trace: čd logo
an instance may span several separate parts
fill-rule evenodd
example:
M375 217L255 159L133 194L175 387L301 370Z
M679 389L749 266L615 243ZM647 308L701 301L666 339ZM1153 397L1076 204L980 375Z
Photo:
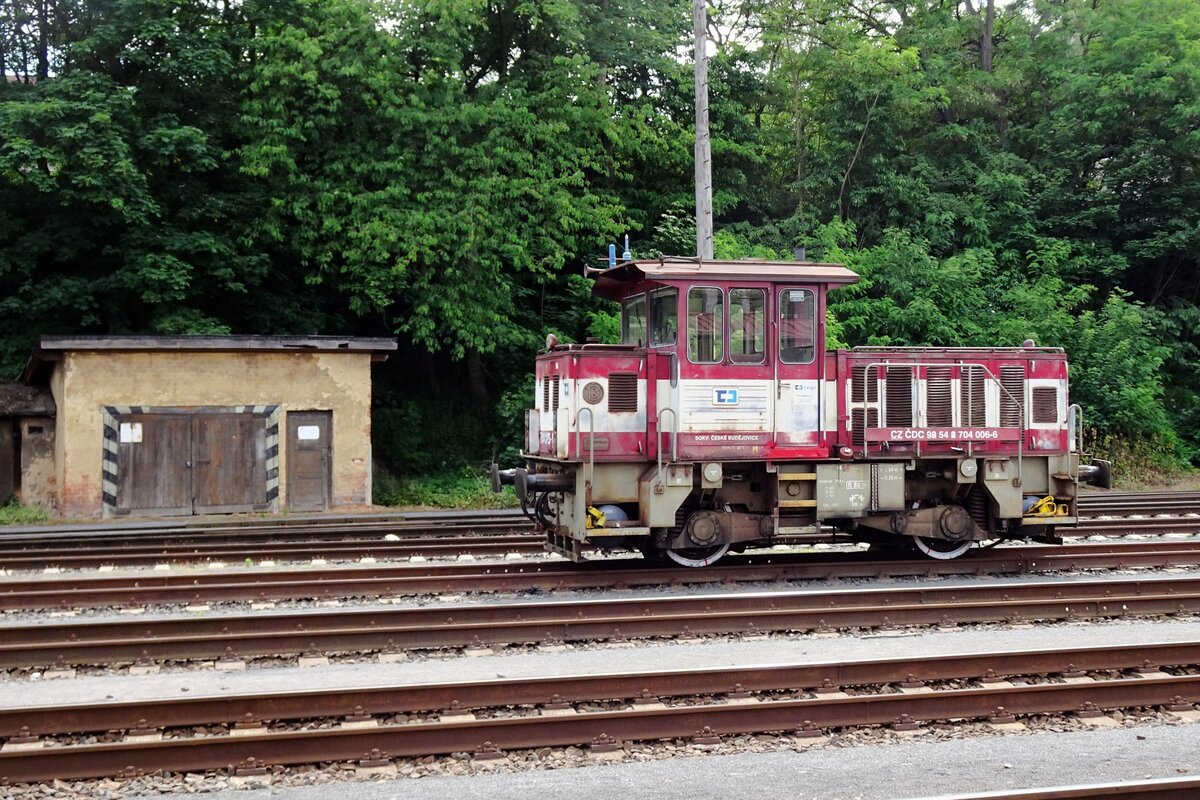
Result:
M738 405L738 394L739 390L735 388L718 388L713 390L713 404L718 406L727 405Z

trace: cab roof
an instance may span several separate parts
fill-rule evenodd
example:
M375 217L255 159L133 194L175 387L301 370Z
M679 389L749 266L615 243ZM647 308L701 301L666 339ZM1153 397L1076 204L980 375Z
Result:
M643 280L682 281L697 278L708 280L747 280L785 282L798 281L836 286L857 283L859 278L858 274L839 264L792 261L742 260L701 260L694 258L664 257L659 259L626 261L619 262L615 267L601 269L589 268L586 273L596 276L593 294L609 299L617 299L625 294L625 287Z

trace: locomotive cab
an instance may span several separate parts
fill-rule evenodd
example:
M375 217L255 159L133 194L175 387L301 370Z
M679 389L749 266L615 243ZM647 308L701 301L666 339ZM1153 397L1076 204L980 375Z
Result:
M546 531L547 548L581 560L586 546L630 548L692 566L708 565L729 550L776 544L781 537L816 533L831 524L865 541L913 546L936 558L956 557L981 540L1049 536L1053 525L1074 524L1079 479L1107 480L1105 464L1080 467L1078 409L1068 405L1066 354L1056 348L862 348L825 352L825 294L858 279L840 264L664 259L626 262L597 273L594 292L621 305L621 344L560 344L553 341L537 356L534 407L526 413L525 467L493 473L495 487L512 482L526 511Z

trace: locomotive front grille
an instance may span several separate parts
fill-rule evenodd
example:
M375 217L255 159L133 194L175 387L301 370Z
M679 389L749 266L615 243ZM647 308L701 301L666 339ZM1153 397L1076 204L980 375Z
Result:
M556 375L552 379L552 383L550 397L550 409L556 416L560 403L561 377Z
M1032 421L1039 424L1058 423L1058 390L1054 387L1035 387L1032 391Z
M888 367L886 371L885 390L886 403L885 412L886 425L908 427L914 425L913 412L913 376L911 367Z
M962 420L961 424L965 427L982 426L986 424L986 374L984 368L979 365L964 365L961 369L960 392L960 404Z
M926 403L927 425L931 427L953 427L953 412L951 376L952 368L948 366L931 366L926 369Z
M867 367L863 365L854 367L852 371L851 390L851 403L864 403L864 384L866 388L865 394L866 402L876 402L878 398L878 383L875 376L876 370L872 369L870 379L867 379Z
M638 408L638 375L634 373L615 372L609 374L608 379L609 387L607 411L612 412L636 412Z
M865 427L875 428L878 427L878 410L873 408L866 410L866 418L864 426L864 409L860 408L856 408L851 411L852 442L855 446L862 447L865 441Z
M542 380L543 396L542 405L540 410L544 412L549 412L551 405L550 395L551 389L551 380L547 377Z
M1001 387L1000 406L1000 427L1020 427L1022 416L1022 407L1024 400L1024 392L1025 370L1022 365L1000 366L1000 383Z

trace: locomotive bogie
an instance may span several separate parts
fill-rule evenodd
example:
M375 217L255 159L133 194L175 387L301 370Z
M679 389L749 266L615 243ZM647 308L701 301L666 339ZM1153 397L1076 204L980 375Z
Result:
M857 463L743 462L650 463L582 465L532 461L522 477L520 492L528 504L540 506L539 520L555 541L574 540L570 548L552 547L579 557L581 544L609 548L672 550L730 545L736 548L772 546L777 535L816 531L829 524L871 542L881 535L976 542L1002 537L1024 537L1023 522L1035 526L1031 531L1042 536L1045 524L1074 524L1074 483L1055 479L1049 471L1077 458L1071 456L1057 459L1024 459L1028 485L1014 485L1012 463L1005 459L991 459L980 465L973 459ZM1048 491L1054 491L1054 516L1023 516L1027 499ZM974 472L973 483L959 482L963 472Z

